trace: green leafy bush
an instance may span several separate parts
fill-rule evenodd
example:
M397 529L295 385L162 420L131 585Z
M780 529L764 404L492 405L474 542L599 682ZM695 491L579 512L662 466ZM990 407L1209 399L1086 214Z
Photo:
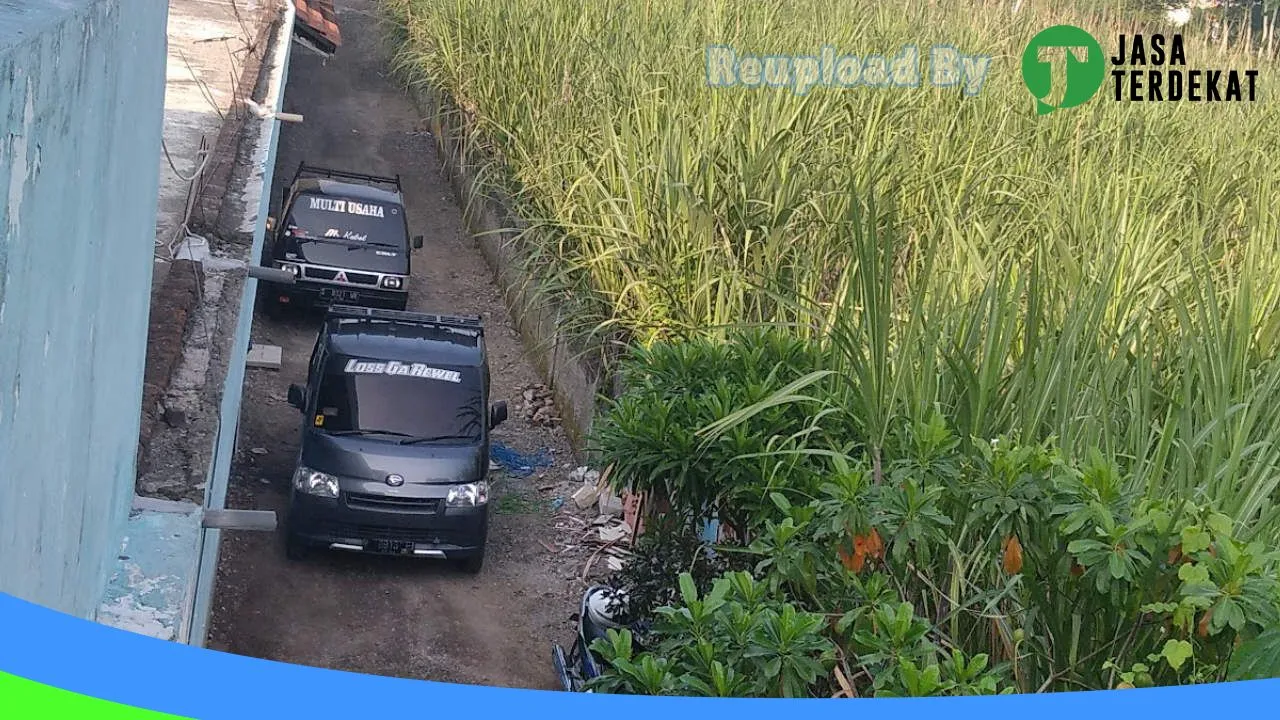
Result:
M619 486L645 493L668 503L675 515L668 520L679 525L715 515L737 528L751 527L770 508L762 489L784 484L793 485L820 472L820 460L787 452L814 442L816 436L828 440L849 435L817 399L797 396L753 415L713 439L700 432L703 427L729 418L739 409L759 402L823 366L823 354L816 346L776 330L734 331L727 340L704 337L684 342L668 342L633 350L620 366L626 393L613 403L598 424L593 443L604 464L612 464Z
M626 597L616 596L611 610L621 617L637 619L652 617L660 607L677 603L681 596L678 581L682 573L688 574L699 593L709 592L714 581L726 572L751 569L753 563L750 557L739 553L714 552L713 547L702 539L693 525L658 525L638 538L629 561L609 578L609 586L627 589Z
M850 586L845 575L858 564L858 538L884 538L879 553L863 539L864 566L886 574L903 598L934 622L933 632L950 646L982 651L1014 662L1015 681L1021 690L1112 687L1117 676L1105 662L1121 667L1150 662L1151 682L1165 684L1222 677L1236 641L1256 635L1277 624L1276 554L1257 542L1240 542L1233 521L1207 506L1176 499L1149 499L1126 489L1134 484L1118 467L1095 453L1079 464L1066 461L1049 443L1027 447L1006 441L958 443L937 434L941 426L937 418L919 425L888 464L888 481L876 486L865 471L844 471L842 482L825 485L822 497L799 507L779 498L779 520L770 520L752 548L776 583L804 607L830 612L859 598L841 590ZM952 447L941 455L920 448Z
M593 681L592 690L638 694L684 694L747 697L804 697L823 684L834 663L835 647L821 632L826 623L821 615L799 611L791 604L776 601L744 571L719 578L709 593L700 597L688 572L679 576L682 603L662 608L653 635L657 642L647 651L633 657L631 632L610 630L606 640L596 640L592 648L608 663L609 671Z
M686 412L641 443L639 420L626 419L601 431L602 444L622 484L639 477L641 488L666 493L674 517L695 518L709 507L728 509L750 541L743 546L717 548L722 556L754 558L749 587L773 603L826 619L814 632L835 647L834 664L859 693L876 695L1056 690L1202 682L1262 672L1274 653L1267 631L1280 626L1277 556L1207 501L1152 496L1123 464L1096 451L1068 458L1051 440L1027 443L1013 437L961 438L941 413L933 411L888 433L877 463L863 447L835 442L852 426L839 410L804 396L749 413L689 381L715 360L721 379L739 371L732 358L754 356L756 362L774 362L768 383L780 388L821 368L819 352L788 351L792 366L705 340L680 347L657 346L632 360L656 368L650 375L632 370L630 390L618 403L639 418L662 412L683 392ZM626 656L621 635L609 656L621 659L602 686L629 692L718 692L728 687L761 695L785 693L781 687L734 685L760 671L718 634L731 631L713 612L702 626L665 623L662 647L652 655ZM669 602L657 613L666 617L678 607L671 589L684 561L646 564L652 603ZM663 445L664 432L692 439L717 422L722 433L708 444ZM829 693L831 674L819 681L789 679L786 692ZM724 667L679 660L674 647L700 647ZM738 336L730 342L790 347L771 335ZM680 529L653 538L654 547L679 545ZM706 566L692 590L704 593L717 568ZM1238 644L1251 658L1232 660Z
M914 614L910 603L882 604L865 613L853 613L833 624L827 615L803 611L792 603L781 601L768 585L741 571L718 577L708 593L700 595L689 573L680 574L681 603L662 608L648 648L637 652L630 630L611 630L591 647L605 662L606 671L588 685L594 691L636 694L735 697L802 697L826 695L837 685L831 678L843 652L836 638L846 638L861 651L861 665L874 669L873 693L880 696L920 696L966 694L993 694L1012 691L1002 682L1003 668L990 668L987 655L969 657L957 648L945 653L928 639L930 624Z

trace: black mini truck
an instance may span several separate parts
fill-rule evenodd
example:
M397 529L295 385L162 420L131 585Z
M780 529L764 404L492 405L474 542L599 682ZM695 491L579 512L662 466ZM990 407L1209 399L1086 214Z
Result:
M422 248L423 238L417 235L410 240L399 176L384 177L309 166L301 163L293 179L283 190L280 218L270 217L267 224L269 234L263 265L289 271L295 278L293 285L269 284L266 310L275 316L285 306L305 308L341 304L403 310L407 307L411 248Z
M488 530L488 482L490 431L508 418L506 401L489 404L490 378L481 319L332 305L314 347L306 386L290 385L288 402L303 413L301 446L292 481L285 526L288 557L298 560L314 547L360 552L447 559L458 563L470 573L481 571Z

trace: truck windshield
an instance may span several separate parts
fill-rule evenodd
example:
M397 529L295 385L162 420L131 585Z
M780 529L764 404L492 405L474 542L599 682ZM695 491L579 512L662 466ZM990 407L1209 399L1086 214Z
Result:
M479 441L486 417L483 406L481 379L476 368L441 366L385 361L348 359L337 361L323 377L317 397L315 426L327 432L383 432L404 437L467 441Z
M304 238L376 243L404 246L406 242L406 229L402 208L395 204L367 202L345 197L304 194L295 200L285 221L285 230L295 237Z

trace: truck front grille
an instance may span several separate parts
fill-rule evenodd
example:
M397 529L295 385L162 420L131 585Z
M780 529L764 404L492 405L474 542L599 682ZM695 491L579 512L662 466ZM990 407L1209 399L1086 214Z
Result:
M312 267L308 266L303 269L305 278L336 282L339 270ZM347 284L377 286L379 279L379 275L352 271L346 271Z
M442 501L438 498L414 498L376 495L355 493L347 493L346 502L349 508L379 511L392 510L406 512L435 513L439 511Z

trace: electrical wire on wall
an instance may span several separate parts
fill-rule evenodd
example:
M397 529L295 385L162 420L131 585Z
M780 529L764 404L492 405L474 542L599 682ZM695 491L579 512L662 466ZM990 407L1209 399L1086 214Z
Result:
M241 31L240 36L229 35L195 42L223 42L230 66L231 101L226 112L217 103L214 91L196 71L186 54L179 50L175 50L205 100L223 123L238 121L244 112L240 109L247 98L238 80L244 64L237 57L254 53L253 35L239 7L237 0L230 0L230 8ZM192 234L190 223L198 201L204 189L206 176L211 169L210 160L214 154L206 136L202 135L196 155L196 167L187 174L179 169L162 135L162 150L169 168L178 179L188 184L183 215L176 228L166 237L157 236L154 243L156 250L163 246L167 252L167 257L156 256L158 262L169 262L176 258L179 247L200 237ZM240 47L233 51L229 45L230 40L240 40ZM202 238L203 244L207 246L208 241Z

